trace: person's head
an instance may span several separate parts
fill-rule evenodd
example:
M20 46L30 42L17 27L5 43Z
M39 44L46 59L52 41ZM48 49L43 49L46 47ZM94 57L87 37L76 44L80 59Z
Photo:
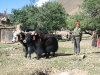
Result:
M76 27L80 27L80 22L77 21L76 23Z
M97 34L97 31L93 32L96 34Z
M95 31L93 31L93 34L97 34L97 32Z

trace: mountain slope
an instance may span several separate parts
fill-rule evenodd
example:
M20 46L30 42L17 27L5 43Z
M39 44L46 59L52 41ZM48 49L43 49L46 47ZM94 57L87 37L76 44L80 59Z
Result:
M58 2L62 4L66 11L69 15L72 15L79 11L80 9L79 10L79 5L81 5L83 1L84 0L57 0Z

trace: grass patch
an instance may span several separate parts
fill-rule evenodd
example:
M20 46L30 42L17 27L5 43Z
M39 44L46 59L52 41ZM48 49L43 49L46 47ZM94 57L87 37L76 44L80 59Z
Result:
M74 53L73 44L72 45L71 41L61 41L57 44L59 44L59 48L57 52L56 53L57 57L52 58L48 59L42 58L39 60L37 60L33 57L37 56L33 53L32 55L32 59L31 60L27 58L24 58L24 53L22 49L22 46L21 45L13 44L0 44L0 75L38 75L40 73L44 73L48 75L51 75L55 73L66 71L71 71L75 69L81 70L82 72L82 73L87 70L88 74L83 74L86 75L99 75L100 65L100 49L98 48L92 48L90 42L92 41L90 40L82 40L81 43L81 52L85 54L86 56L86 58L80 61L81 60L76 59L76 57L79 57L72 54ZM6 50L7 47L16 47L19 49L17 50Z
M68 40L65 39L61 39L63 40L58 40L58 42L66 42Z

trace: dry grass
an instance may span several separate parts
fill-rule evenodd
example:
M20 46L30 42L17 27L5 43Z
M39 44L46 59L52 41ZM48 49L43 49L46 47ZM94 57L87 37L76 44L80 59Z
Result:
M24 58L24 52L22 50L22 46L20 45L17 44L19 43L13 44L0 44L0 75L38 75L40 73L44 73L48 75L52 75L57 73L57 74L61 72L69 72L73 74L74 75L99 75L100 65L100 49L98 48L91 47L91 40L82 40L81 43L81 54L85 54L86 55L85 59L79 60L77 58L78 56L72 54L74 53L73 50L73 45L71 41L61 42L59 42L59 49L57 53L56 52L57 56L58 57L48 59L42 58L39 60L37 60L33 57L35 57L35 54L32 54L32 58L31 60L27 58L28 59ZM19 49L13 50L6 50L7 47L16 47Z

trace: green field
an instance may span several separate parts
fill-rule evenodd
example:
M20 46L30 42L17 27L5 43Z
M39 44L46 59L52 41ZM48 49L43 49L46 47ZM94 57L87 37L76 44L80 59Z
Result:
M59 48L57 52L56 53L57 57L47 59L43 58L39 59L41 60L36 60L35 57L36 56L34 52L32 55L32 59L24 58L24 52L23 52L21 44L17 43L13 44L0 44L0 75L40 75L38 74L40 73L44 73L44 75L46 74L47 75L51 75L55 74L57 75L61 72L68 72L72 74L73 75L100 75L99 73L100 71L100 49L95 47L91 47L91 40L82 40L81 43L81 55L84 54L85 54L85 58L83 59L79 59L79 55L73 55L74 52L73 47L73 43L70 41L65 41L59 42ZM14 47L14 51L13 49ZM43 74L40 74L41 75Z

